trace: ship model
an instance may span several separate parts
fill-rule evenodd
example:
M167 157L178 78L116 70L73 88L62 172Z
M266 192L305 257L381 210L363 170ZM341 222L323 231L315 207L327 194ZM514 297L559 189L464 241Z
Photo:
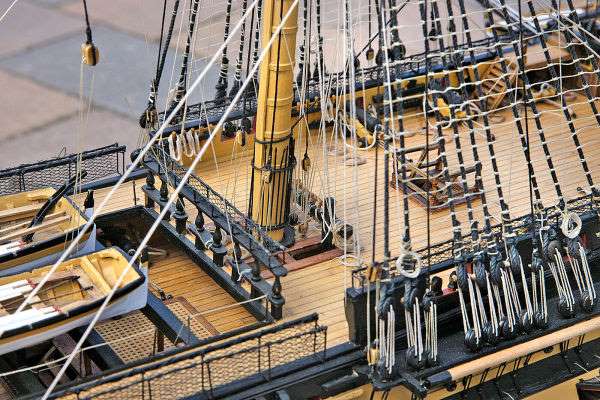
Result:
M158 52L146 107L139 117L142 134L138 150L115 145L0 171L0 398L85 399L600 399L598 384L600 361L600 194L599 31L597 2L566 0L405 0L323 1L319 0L226 0L219 14L212 2L173 0L155 11L162 14ZM87 36L81 50L84 69L104 61L92 38L93 18L83 0ZM216 32L205 16L222 17L223 37L197 68L196 48L206 44L201 32ZM208 88L211 71L219 71L215 86ZM175 62L170 83L164 65Z

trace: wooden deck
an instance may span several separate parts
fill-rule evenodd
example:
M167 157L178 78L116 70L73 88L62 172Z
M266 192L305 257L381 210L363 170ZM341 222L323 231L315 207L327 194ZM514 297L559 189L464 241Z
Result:
M168 295L185 298L194 308L203 317L221 334L256 322L255 318L242 306L238 305L234 299L219 286L188 257L181 251L172 246L164 247L169 253L168 257L157 261L151 266L149 275L151 282L157 285Z
M296 176L320 197L334 196L338 201L338 216L354 227L361 250L356 254L363 263L371 260L373 210L377 210L375 245L377 259L381 259L383 242L383 151L379 149L378 180L378 204L374 205L375 150L357 151L356 156L366 162L362 166L345 165L341 138L333 139L328 131L327 141L319 140L317 132L312 132L308 151L314 167L307 176ZM300 270L291 272L282 281L285 300L284 319L302 316L312 312L319 312L321 324L329 326L328 345L334 345L347 341L347 327L343 308L345 288L350 285L350 267L344 266L338 258ZM183 296L201 312L233 302L231 298L185 256L171 248L170 255L151 268L150 275L151 281L175 296ZM510 109L506 108L495 112L506 120L492 126L495 150L506 200L509 205L512 218L527 214L529 210L529 181L524 157ZM560 183L566 199L581 196L578 187L588 188L567 126L561 111L547 104L538 104L545 133ZM247 209L252 148L236 148L231 158L219 162L205 161L198 169L197 174L215 189L233 202L243 213ZM575 125L595 181L600 181L600 130L584 96L579 95L569 103L577 115ZM532 158L544 205L549 207L558 203L531 112L529 112L529 132ZM494 183L490 159L481 121L475 121L477 146L483 166L483 181L493 224L500 222L500 208ZM427 211L411 195L410 202L411 236L414 249L427 246ZM221 332L251 323L253 319L241 306L221 312L207 315L207 319ZM398 254L402 229L401 210L402 192L392 188L390 200L390 233L392 254ZM451 235L449 210L445 209L431 214L429 218L430 243L434 244L449 239ZM406 131L416 133L407 140L407 147L425 143L424 120L420 117L407 117ZM111 211L133 205L133 182L118 190L105 211ZM460 139L466 164L472 164L473 159L467 126L463 124L460 128ZM451 170L458 167L451 129L444 129ZM466 204L457 206L457 213L464 234L469 228ZM481 200L473 201L475 219L482 227L483 219ZM143 201L142 180L135 183L138 203ZM302 159L305 139L301 138L297 141L298 159ZM434 140L435 120L429 119L430 140ZM109 189L105 188L96 194L97 206ZM310 232L317 233L317 227L313 222ZM188 206L191 218L195 217L195 211Z
M361 249L358 255L364 263L371 259L373 209L377 210L375 246L377 259L381 259L383 242L383 151L379 149L378 184L378 205L374 205L375 150L357 152L358 157L364 159L365 163L356 167L344 165L344 155L336 155L336 150L344 148L340 139L328 139L324 145L319 139L314 131L310 137L309 153L314 168L308 178L298 177L309 183L311 190L320 197L334 196L338 201L338 217L354 226ZM303 270L290 272L283 280L283 293L286 298L285 317L294 317L318 311L322 323L329 326L328 340L331 345L347 341L347 328L343 308L344 288L350 284L349 267L344 267L339 260L332 260ZM529 195L529 180L524 156L510 108L495 112L506 120L491 127L495 138L494 145L506 201L509 205L512 218L527 214L530 208ZM578 187L588 188L567 126L562 112L547 104L538 104L546 137L564 195L567 200L581 196ZM231 200L240 210L245 211L248 202L251 149L237 149L231 159L216 164L205 161L197 173L210 185ZM579 95L569 103L577 115L575 125L595 181L600 181L600 131L585 97ZM529 132L532 158L544 206L557 205L557 199L532 115L529 110ZM477 147L483 167L483 181L493 225L500 221L500 208L494 182L490 158L481 120L475 122ZM411 236L414 249L427 246L427 211L411 195L410 202ZM402 191L390 189L390 229L392 254L398 254L402 229L401 209ZM434 244L451 238L450 212L446 209L430 214L430 243ZM424 119L416 117L406 119L406 129L416 133L406 141L408 146L425 144ZM466 164L473 164L473 158L467 125L460 126L460 139ZM444 129L451 170L457 169L458 165L451 129ZM457 206L457 213L464 234L469 232L466 204ZM473 203L475 219L483 227L482 202L476 198ZM302 160L304 145L301 138L295 147L302 150L295 156ZM430 141L435 130L435 120L429 119Z

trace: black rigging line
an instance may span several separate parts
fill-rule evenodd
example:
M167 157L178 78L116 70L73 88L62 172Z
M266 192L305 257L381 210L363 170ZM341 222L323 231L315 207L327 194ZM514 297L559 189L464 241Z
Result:
M313 1L310 1L308 11L308 37L306 41L308 49L303 68L303 77L302 82L305 92L308 92L308 87L311 76L310 68L311 68L311 58L310 44L312 40L312 13ZM304 154L303 159L308 159L308 148L309 144L308 141L310 130L307 126L307 132L305 144L305 150ZM327 107L327 104L324 105Z
M239 44L238 55L236 60L236 64L234 76L234 81L228 97L234 98L237 93L242 85L242 68L244 49L245 44L246 26L246 20L244 16L247 10L248 0L243 0L241 10L241 14L244 19L241 26Z
M525 132L523 128L522 121L516 103L510 100L510 103L514 121L525 157L528 168L528 174L531 180L536 200L540 200L541 196L532 162L526 149L526 145ZM503 46L496 30L492 29L492 33L496 47L496 51L501 68L502 78L507 89L511 87L511 83L508 78L509 73L506 61L504 57L504 53ZM495 21L492 13L486 13L489 26L494 26ZM511 42L516 40L511 33L510 38ZM507 222L509 221L503 221L503 224ZM512 29L508 31L512 33Z
M248 85L244 93L243 104L243 110L242 115L246 115L246 111L248 106L249 99L249 95L254 92L254 85ZM245 69L246 71L246 77L250 76L249 75L251 58L251 54L253 50L253 46L249 43L246 58L247 56ZM250 41L253 36L255 27L254 25L256 13L256 8L254 8L252 12L251 20L250 25L250 31L248 37L248 41ZM244 133L250 132L249 131Z
M488 114L487 105L482 87L482 83L478 68L473 68L476 90L479 100L480 108L482 112L483 122L488 150L490 156L495 183L500 205L502 223L510 220L509 208L507 203L505 202L497 160L494 147L494 138L491 132ZM462 22L468 46L470 59L475 61L475 53L473 49L473 43L466 14L466 8L463 0L458 0L459 7L462 18ZM490 220L486 217L486 228L491 232Z
M256 28L254 40L253 59L254 64L258 63L258 52L260 45L260 36L262 27L261 23L262 13L262 0L258 0L256 7ZM258 92L258 80L259 68L257 68L254 73L253 81L254 80L252 87L255 92Z
M162 54L160 57L160 65L157 69L156 82L156 90L158 90L158 86L162 75L163 70L171 40L178 11L180 0L175 0L172 13L171 19L169 25L165 42L161 45L162 49ZM162 32L161 35L162 38Z
M370 38L364 47L355 55L355 59L356 59L361 56L363 52L369 48L374 40L380 37L380 32L382 32L382 29L379 29L374 35L370 36ZM405 0L404 2L399 8L396 12L396 14L400 12L411 0ZM386 21L385 27L389 26L392 22L392 18L391 18ZM378 0L375 0L375 4L376 2L375 8L377 8ZM381 25L381 21L378 21L378 24Z
M430 277L431 255L431 234L430 230L431 218L430 190L431 186L430 179L430 163L429 148L430 144L429 135L429 121L424 109L425 128L426 168L426 174L427 178L426 189L426 212L427 246L427 280L429 281ZM424 98L427 102L429 80L428 71L426 67L425 82L425 89ZM425 50L425 59L429 58L429 47L427 46ZM423 22L427 27L427 19Z
M192 40L194 33L195 24L198 11L199 0L190 0L190 6L191 14L189 18L189 26L185 49L183 55L181 70L179 80L175 92L175 96L171 105L171 112L183 98L187 90L188 69L189 57L191 52ZM178 114L182 114L183 107Z
M228 79L228 72L229 60L227 56L227 46L224 46L222 53L221 62L221 66L217 83L215 87L216 90L215 99L218 103L223 103L227 95ZM227 0L224 31L224 42L228 39L229 35L230 27L231 14L232 0Z
M568 123L572 138L578 154L580 162L588 183L592 190L596 190L589 167L576 131L573 125L566 107L566 103L563 96L561 96L563 112ZM599 126L600 126L600 115L597 110L596 105L589 88L589 83L579 64L577 56L574 59L574 65L581 82L589 104ZM586 44L583 47L588 59L589 59L596 74L600 75L596 58L589 53L587 46L590 46L586 35L582 35ZM581 26L581 22L577 14L574 10L572 0L567 0L570 10L570 18L577 26ZM571 44L575 41L568 29L565 29L565 37ZM533 13L534 21L538 27L540 25L534 10ZM573 47L568 44L568 48L572 57L575 53ZM556 9L557 5L555 0L552 0L552 6ZM549 73L556 75L553 65ZM548 61L549 55L546 48L544 52ZM532 9L534 8L529 0L529 8ZM542 40L542 45L544 48L545 40ZM559 23L563 17L559 15Z
M390 256L389 243L389 164L390 131L391 109L394 105L391 101L394 97L394 93L392 93L392 83L388 80L388 86L390 102L389 107L384 107L385 119L384 153L384 216L383 220L384 224L383 228L384 238L383 249L384 255L382 278L387 278L387 276L383 276L384 271L389 271L389 260ZM385 11L384 4L384 0L380 0L381 14L383 16Z
M477 238L478 234L476 222L474 217L472 201L467 182L467 176L464 158L462 150L460 137L456 119L456 113L452 104L449 104L450 117L450 121L452 125L454 141L459 165L459 169L464 197L466 202L468 218L473 240ZM444 42L442 36L442 30L437 2L435 0L432 5L432 17L434 18L435 28L437 32L439 49L442 53L446 52ZM447 90L443 88L438 88L438 91ZM433 108L437 108L437 104L433 104ZM441 122L441 119L438 119L438 126Z
M389 115L385 117L392 121L392 110L397 114L393 117L398 123L400 155L400 173L401 185L403 193L403 218L404 232L402 236L403 244L407 244L408 250L411 250L410 225L408 195L405 142L405 131L403 118L404 116L402 90L402 83L400 79L400 64L402 56L400 46L400 39L397 27L397 11L395 10L396 4L396 0L389 0L391 28L391 59L392 65L395 65L395 81L393 84L390 76L388 80L389 90L388 88ZM398 176L398 166L395 162L396 180ZM386 177L385 182L386 188L389 184L389 179ZM388 128L388 136L395 133ZM390 124L392 128L394 124ZM384 96L384 103L386 101Z
M374 144L375 150L375 156L374 187L374 202L372 224L372 246L371 265L375 268L375 264L376 256L375 258L376 248L376 226L377 218L378 186L378 171L379 153L377 141L378 139L376 133L373 139L377 142ZM388 185L388 181L383 184Z
M518 38L514 34L513 30L509 29L508 31L513 50L517 59L517 63L521 77L524 82L524 103L530 107L533 114L536 127L542 146L554 185L555 190L560 203L564 203L562 190L560 186L554 165L540 118L540 114L538 110L531 91L531 85L527 75L524 60L524 54L521 52L517 43ZM534 174L533 165L528 147L528 141L526 136L521 136L521 140L526 160L530 169L529 172L534 194L538 204L541 204L541 195ZM506 21L510 21L510 17L507 10L505 0L500 0L502 13ZM526 129L528 125L528 121L526 119ZM527 106L524 111L527 113ZM492 18L489 14L487 18ZM524 135L521 130L520 135Z
M305 79L305 74L304 76L306 65L305 61L305 57L307 46L310 52L310 42L307 43L308 17L308 0L303 0L303 40L299 47L299 51L298 74L296 80L297 85L300 86ZM309 68L310 70L310 64L308 64ZM310 76L310 71L308 75Z
M164 0L163 5L162 15L161 22L161 28L160 33L159 46L157 54L156 69L156 76L154 84L156 87L156 81L158 80L159 74L159 70L161 57L163 41L165 22L166 16L166 12L167 0Z
M524 95L523 99L524 105L525 126L526 140L527 147L526 148L529 155L531 154L530 147L529 125L528 120L528 96ZM518 0L518 7L519 29L519 35L520 51L522 57L524 53L523 23L522 16L522 1ZM529 192L530 210L532 221L534 218L534 212L533 189L531 177L530 175L528 182L529 188ZM525 94L525 79L523 79L523 75L526 73L524 69L520 71L522 78L521 78L522 88L523 93ZM543 34L539 37L542 38Z
M176 18L178 13L178 9L180 0L175 0L171 18L166 38L163 43L164 24L165 14L166 0L165 0L163 10L163 19L161 27L161 36L159 44L159 48L157 58L157 65L155 78L152 80L149 95L147 107L140 117L139 119L139 123L142 128L146 128L157 122L158 116L156 110L156 99L163 70L173 31Z
M87 0L83 0L84 11L86 26L86 44L91 44L93 43L92 36L92 32L90 24L89 19L87 4Z
M463 250L461 226L456 214L452 185L447 183L446 188L452 224L453 238L453 245L457 274L461 288L466 289L467 282L466 269L463 258ZM451 182L448 166L448 161L445 152L445 139L442 131L441 124L436 124L437 134L436 139L439 144L440 156L443 167L443 177L446 182ZM425 51L429 54L429 37L426 25L422 24L422 33L424 40ZM422 21L427 20L427 11L426 2L418 4ZM426 75L430 70L430 60L427 56L425 59L425 65ZM438 109L434 107L433 111L438 121L442 119ZM427 99L425 99L424 117L427 118Z
M475 165L475 177L476 187L479 192L484 216L485 235L483 236L487 246L491 246L490 240L491 228L491 217L488 206L485 187L483 182L481 170L482 168L477 147L475 129L469 104L469 95L466 88L466 80L462 68L462 61L463 55L459 53L458 40L454 18L454 13L451 0L446 0L446 6L449 19L450 30L452 42L452 50L451 54L461 90L461 101L468 106L465 107L466 117L466 123L469 130L469 135L472 152ZM475 253L473 269L477 278L477 283L482 287L486 287L486 276L483 261L482 247L479 241L479 236L478 227L472 223L471 231L473 246ZM477 66L473 66L472 70L477 71ZM436 15L438 11L437 6L434 9ZM466 179L463 183L463 188L466 183Z
M316 0L316 21L317 25L318 47L318 65L313 72L313 77L316 81L320 78L319 73L325 76L326 70L324 62L323 45L323 41L324 41L321 30L321 0Z

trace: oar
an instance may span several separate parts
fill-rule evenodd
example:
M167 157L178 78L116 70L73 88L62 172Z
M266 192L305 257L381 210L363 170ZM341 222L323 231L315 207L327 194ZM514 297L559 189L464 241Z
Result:
M47 230L70 220L72 218L66 215L45 222L38 225L19 230L0 237L0 244L2 244L22 237L24 241L27 235L31 237L36 233Z
M41 224L45 217L49 212L53 210L59 200L66 194L75 186L77 182L83 180L87 176L87 172L85 170L81 170L78 174L76 174L72 177L51 196L42 207L34 217L28 227L32 227L36 225ZM23 241L27 243L32 241L35 232L31 232L23 236Z
M61 280L57 283L49 287L39 291L38 294L44 293L56 288L67 282L71 281L75 281L79 280L79 276L71 276ZM6 310L9 307L21 302L23 300L20 296L19 298L13 300L5 304L3 304L3 306Z
M53 297L38 301L29 303L29 305L34 305L44 303L51 300L55 300L64 297L79 293L88 291L93 289L95 287L92 285L82 288Z
M0 229L0 235L4 235L20 229L26 228L30 225L31 221L25 221L27 222L23 222ZM52 214L47 215L45 219L46 221L54 219L65 214L64 210L63 212L52 213Z

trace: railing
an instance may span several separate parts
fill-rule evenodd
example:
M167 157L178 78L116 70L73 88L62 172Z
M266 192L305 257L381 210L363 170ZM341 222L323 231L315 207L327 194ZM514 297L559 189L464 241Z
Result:
M318 325L318 315L312 315L214 345L178 351L131 370L127 370L95 378L88 382L56 392L52 398L71 399L150 399L183 398L194 395L204 395L210 398L224 397L231 393L271 381L283 375L321 363L326 359L327 341L327 327Z
M450 267L453 266L453 240L452 239L434 244L428 248L422 248L417 250L421 257L423 264L429 266L434 271L438 269L448 269L444 266ZM591 195L585 195L568 201L568 210L580 215L588 212L596 212L595 205ZM520 235L527 235L529 227L531 222L530 215L524 215L510 220L513 231ZM554 206L544 208L547 215L549 224L553 224L558 227L562 219L562 213ZM365 279L363 275L365 268L361 268L353 271L352 287L363 286ZM492 237L502 241L502 224L497 224L492 227ZM463 235L463 239L468 243L470 240L470 233ZM480 236L484 233L483 229L479 229Z
M190 105L186 113L186 128L199 125L216 124L233 98L226 98L225 100L211 101ZM382 85L386 72L383 66L375 66L362 68L356 72L356 91ZM391 78L395 80L395 74L399 73L408 77L425 73L425 52L406 56L397 67L390 70ZM237 102L228 119L230 121L254 115L256 111L256 101L255 94L250 94L245 100ZM477 57L490 58L495 57L495 48L496 42L492 36L471 42ZM431 71L441 70L447 67L442 56L431 51L428 56ZM308 83L307 98L311 99L320 97L321 82L312 81ZM338 74L329 74L323 78L325 87L336 87L339 79ZM454 50L462 53L470 47L464 43L454 48L447 48L448 51ZM510 41L510 35L500 35L499 39L502 43ZM468 57L465 57L464 63L469 64ZM164 112L159 118L164 121ZM180 126L172 128L179 130Z
M197 261L223 288L227 290L239 301L247 301L265 298L265 307L260 317L254 313L257 318L269 320L282 318L285 300L282 294L281 278L288 272L274 252L285 249L274 241L252 221L243 214L226 199L193 174L180 193L180 198L165 216L166 223L173 219L176 226L168 228L174 231L174 237ZM168 185L177 186L186 170L163 153L163 149L156 149L153 155L147 157L144 162L149 171L146 182L142 189L146 196L145 207L152 210L157 204L162 211L167 202L169 194ZM189 224L183 203L185 199L196 207L197 214L193 222ZM229 257L227 248L222 243L222 230L230 235L233 242L233 255ZM260 275L263 268L269 271L274 277L272 284ZM243 260L241 247L244 247L252 256L252 262ZM205 226L205 218L213 221L215 228L212 232ZM243 283L248 283L250 287L249 293L241 287ZM160 180L160 190L155 185L155 174ZM188 233L194 236L193 244L185 237ZM156 159L156 152L165 159L159 163Z
M42 188L61 185L76 172L78 160L81 159L81 168L87 171L87 176L81 183L85 184L107 178L122 175L124 171L126 147L116 144L84 152L80 154L75 154L30 164L26 164L0 171L0 195L4 195Z
M237 225L250 235L259 239L259 245L268 253L286 250L285 247L275 241L257 224L243 213L228 200L196 175L192 174L188 180L187 185L193 188L198 194L202 196L209 202L218 208L220 212L227 216L229 222ZM172 184L177 185L188 169L177 162L176 163L161 147L155 146L157 155L151 155L156 159L160 159L169 172L175 175L179 179Z

